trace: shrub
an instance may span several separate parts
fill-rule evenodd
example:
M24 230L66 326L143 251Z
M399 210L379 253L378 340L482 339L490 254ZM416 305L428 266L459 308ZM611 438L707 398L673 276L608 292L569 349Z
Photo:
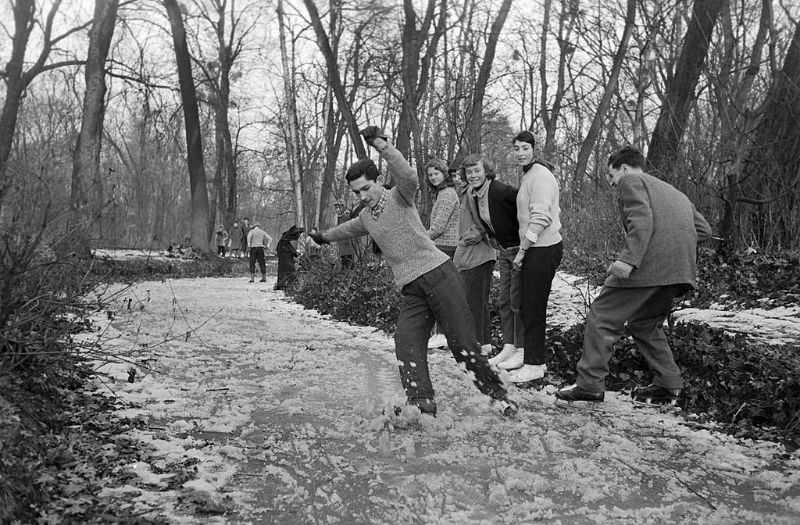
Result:
M686 411L711 418L736 435L783 440L791 448L800 447L800 356L793 347L754 344L741 334L732 335L723 330L693 323L681 323L667 329L666 334L676 360L682 372L685 390L679 405ZM652 373L630 337L625 337L615 344L605 387L614 391L631 391L635 386L649 384L652 380ZM566 329L548 328L548 343L552 351L547 368L566 383L574 383L576 376L575 368L582 352L583 324Z
M398 313L399 293L394 284L392 274L383 262L367 257L359 259L351 269L343 269L336 258L330 255L325 256L306 261L297 272L297 280L287 291L298 303L340 320L355 324L373 326L389 333L395 329Z

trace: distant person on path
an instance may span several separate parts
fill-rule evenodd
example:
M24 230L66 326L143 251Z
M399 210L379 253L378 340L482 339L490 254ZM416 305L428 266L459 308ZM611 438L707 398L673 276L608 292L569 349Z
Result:
M247 243L250 248L250 255L249 262L251 277L249 282L254 282L255 272L255 265L257 261L262 276L260 282L266 282L266 270L265 251L268 250L272 242L272 238L260 227L260 223L255 222L247 237Z
M238 221L234 221L229 235L229 246L232 257L241 257L242 254L241 250L242 246L242 230Z
M653 384L633 390L635 400L676 402L683 389L682 378L664 334L662 326L675 298L696 285L696 244L711 237L711 228L686 195L667 183L644 172L644 158L638 150L628 146L611 155L608 160L608 181L618 194L623 226L626 232L624 248L607 270L608 276L600 293L591 305L584 334L583 353L577 367L578 376L576 384L556 392L557 399L569 401L603 401L609 360L612 354L612 345L623 335L625 325L654 373Z
M563 250L560 219L559 184L552 171L551 165L534 157L535 138L531 131L521 131L512 140L516 160L522 168L523 174L516 201L519 226L519 237L520 247L514 262L514 269L521 271L521 283L522 297L521 312L524 329L524 346L523 365L511 374L510 381L517 384L523 384L544 379L547 368L547 354L545 346L545 335L547 306L553 279L562 258Z
M520 273L513 270L512 264L519 248L519 227L516 204L517 189L496 180L495 165L491 160L481 155L471 154L464 159L462 166L464 177L470 187L467 195L468 205L472 214L498 250L498 265L500 274L499 293L499 311L502 328L503 347L500 353L489 360L490 364L506 369L520 368L523 363L524 328L520 313L521 297Z
M242 237L241 235L242 241L242 246L243 254L248 254L248 236L251 229L249 217L244 217L242 221L241 227Z
M299 236L303 233L303 229L293 225L291 228L283 233L276 246L276 250L278 261L277 279L274 290L283 290L294 281L295 265L295 258L299 255L297 249Z
M366 205L357 218L313 236L316 243L334 242L369 234L380 249L383 257L392 269L394 280L402 294L395 336L395 351L408 404L417 406L422 413L435 415L437 410L428 368L427 343L433 324L437 321L446 336L452 355L472 373L474 382L481 392L491 397L505 415L515 414L518 409L516 403L508 399L506 390L481 353L473 328L473 322L459 277L452 261L430 239L418 215L414 200L419 186L416 173L399 151L392 147L379 127L371 126L361 131L368 145L376 149L387 163L396 183L395 188L387 189L377 182L378 168L371 159L360 159L349 168L346 177L350 187Z
M476 338L481 346L482 352L486 355L492 352L490 323L491 319L489 304L492 275L497 257L497 250L490 244L488 235L472 213L468 193L469 186L462 182L455 186L460 198L459 213L459 242L454 255L454 263L459 273L463 283L467 300L474 322Z
M430 227L427 233L439 249L453 259L458 244L459 230L459 198L454 186L453 180L444 161L440 159L432 159L427 162L425 167L428 185L433 198L433 205L430 220Z
M215 237L217 249L217 254L221 257L225 257L226 253L226 244L229 239L229 234L220 226L215 233Z

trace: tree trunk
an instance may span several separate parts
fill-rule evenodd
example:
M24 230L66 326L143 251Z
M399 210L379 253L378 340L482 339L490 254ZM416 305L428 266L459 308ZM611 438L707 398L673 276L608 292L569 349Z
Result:
M425 54L420 58L423 45L433 23L436 0L428 0L425 14L419 30L416 23L417 17L412 0L404 0L403 4L405 16L401 42L403 51L401 70L403 89L396 141L396 147L407 158L411 159L411 134L414 133L414 156L420 184L422 204L420 208L423 222L426 222L426 208L429 201L428 188L424 181L425 177L422 145L421 128L418 117L418 107L427 89L430 72L430 65L436 53L440 36L445 32L447 0L440 0L439 19Z
M358 158L363 158L367 157L365 145L359 133L359 127L351 108L348 103L338 67L337 58L331 48L329 39L322 24L319 13L313 0L302 0L307 9L317 38L318 45L325 59L328 73L328 78L339 106L339 110L345 122Z
M25 88L24 70L25 56L28 42L34 23L35 4L33 0L18 0L13 5L15 28L10 59L5 68L6 84L5 100L0 118L0 218L4 217L3 213L5 197L13 181L13 176L8 173L8 161L10 157L22 95ZM0 226L6 224L6 220L0 219Z
M787 52L783 67L777 74L769 91L760 123L754 134L754 139L743 167L745 181L742 185L742 194L736 200L756 206L742 211L749 214L753 227L752 234L760 248L793 248L797 246L800 235L800 218L797 212L800 199L800 24L796 24L793 37Z
M692 16L676 66L675 71L667 88L666 99L663 105L652 136L648 152L648 170L662 178L669 179L673 169L693 101L695 100L695 90L701 71L704 66L713 30L720 11L726 0L695 0Z
M73 157L73 165L70 202L70 225L66 237L70 240L74 251L81 257L89 258L90 254L89 232L92 225L91 208L87 192L88 185L96 186L101 184L99 166L104 117L106 88L105 77L105 64L114 31L119 0L96 0L94 12L94 21L89 34L89 41L85 71L85 91L80 131ZM97 210L102 213L103 202L96 202ZM95 227L95 239L100 238L100 233Z
M295 224L300 228L305 228L302 188L300 166L301 166L300 151L301 144L299 136L293 84L293 73L290 69L286 43L285 20L282 0L278 0L277 5L281 59L283 71L284 96L286 105L286 115L289 131L289 136L287 142L287 153L290 158L290 177L294 194L295 214Z
M180 86L181 98L184 112L187 149L187 160L189 172L191 199L191 241L196 248L203 251L209 251L209 203L203 157L202 139L197 101L191 66L191 61L181 12L176 0L163 0L171 26Z
M577 195L580 190L586 168L602 126L612 98L617 91L619 76L627 50L629 40L635 24L636 6L636 0L627 0L627 4L624 31L617 50L613 59L610 77L606 85L600 102L595 112L589 129L580 149L573 178L573 194Z
M468 153L481 153L481 130L483 123L483 104L485 93L492 67L499 35L505 22L513 0L503 0L496 18L492 24L483 59L475 85L473 95L467 115L464 136L457 157L460 161Z
M769 30L772 25L772 9L771 0L762 0L762 8L758 33L752 47L750 59L742 80L731 102L727 104L722 116L723 121L720 145L722 149L721 156L723 160L722 169L726 188L721 196L723 201L723 212L718 234L725 241L719 243L717 252L721 255L728 255L737 248L737 233L734 219L737 211L737 200L741 190L738 178L748 151L747 141L753 116L747 104L753 84L759 72L763 49ZM721 79L720 98L727 95L729 88L728 83ZM731 65L731 68L739 66Z

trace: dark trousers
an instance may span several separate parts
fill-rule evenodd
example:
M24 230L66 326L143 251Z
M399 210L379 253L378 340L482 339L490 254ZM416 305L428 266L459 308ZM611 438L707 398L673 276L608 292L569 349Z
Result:
M265 255L264 251L264 247L251 247L250 249L249 266L251 275L255 273L255 265L257 261L261 273L264 277L266 273Z
M223 245L219 245L218 248L218 255L224 257L226 253L226 247Z
M464 285L467 302L473 318L477 341L482 345L491 343L490 318L489 297L494 261L487 262L471 269L461 271L460 276Z
M473 381L483 394L498 398L503 397L506 391L495 372L491 369L485 356L481 354L480 347L475 337L472 318L460 279L452 261L447 261L403 287L396 330L394 335L396 356L398 361L402 385L408 398L423 397L434 398L434 390L430 379L427 357L427 343L433 324L437 321L448 342L448 346L457 362L464 365L466 369L474 374Z
M682 378L663 331L663 323L671 308L673 300L686 286L681 284L659 287L627 288L604 287L591 305L584 334L583 353L577 367L578 375L577 384L588 391L601 392L605 390L605 377L609 374L608 363L612 354L612 346L624 333L625 322L639 350L655 374L653 383L664 388L683 388Z
M560 242L558 244L546 247L533 247L528 249L523 260L521 272L521 288L522 292L521 309L521 315L524 328L524 364L540 365L546 363L545 333L547 305L552 286L552 282L562 258L563 246Z
M498 308L502 327L502 339L504 344L511 344L518 348L524 348L524 326L521 315L522 290L520 272L513 270L513 263L518 251L518 246L503 248L498 251L498 259L497 264L500 275Z

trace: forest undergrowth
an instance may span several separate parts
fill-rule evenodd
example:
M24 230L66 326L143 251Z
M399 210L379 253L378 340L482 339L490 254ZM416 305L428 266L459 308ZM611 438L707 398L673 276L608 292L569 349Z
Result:
M106 354L101 347L76 344L71 335L90 329L89 315L106 309L115 296L102 293L105 286L112 283L131 283L147 279L244 275L247 270L245 260L222 259L212 256L190 260L167 261L152 259L121 261L97 258L82 261L71 254L59 255L49 249L19 247L2 253L2 303L0 310L0 523L100 523L121 522L152 523L141 516L130 515L116 507L108 509L97 495L103 487L124 483L122 466L140 461L151 452L122 434L143 425L143 421L120 417L113 412L122 407L111 391L86 389L93 374L93 362L125 358ZM190 479L196 472L191 464L169 465L177 483Z

